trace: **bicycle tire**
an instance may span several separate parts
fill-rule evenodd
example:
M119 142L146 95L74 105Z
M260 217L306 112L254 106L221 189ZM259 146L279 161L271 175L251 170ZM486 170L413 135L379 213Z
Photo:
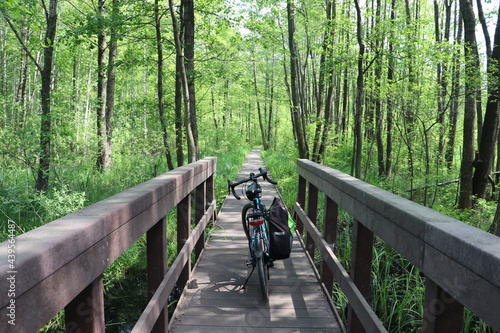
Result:
M256 265L258 273L260 286L261 286L261 292L263 300L268 300L268 275L267 270L268 268L264 258L263 244L264 240L261 237L260 233L255 233L255 249Z
M249 227L247 218L247 214L250 209L253 208L253 204L251 203L249 203L245 205L242 210L242 221L243 229L247 238L248 241L250 242L251 239L249 231Z

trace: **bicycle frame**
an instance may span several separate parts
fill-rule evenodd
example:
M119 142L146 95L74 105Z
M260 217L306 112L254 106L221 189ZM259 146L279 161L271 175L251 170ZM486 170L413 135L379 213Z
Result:
M260 238L264 239L265 246L262 253L256 253L257 256L264 255L264 262L267 263L269 256L269 244L268 223L268 219L265 205L261 202L260 198L255 198L253 201L253 213L250 214L249 219L254 218L256 222L248 221L249 225L252 226L251 234L250 251L251 253L255 253L255 244L258 240L257 234L259 234Z

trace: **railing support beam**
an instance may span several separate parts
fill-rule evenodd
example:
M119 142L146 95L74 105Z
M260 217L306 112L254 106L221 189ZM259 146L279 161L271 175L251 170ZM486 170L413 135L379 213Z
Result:
M312 223L315 225L317 224L318 208L318 188L309 182L308 198L307 213ZM308 233L306 239L306 248L310 256L310 257L314 259L315 245L313 238Z
M455 333L462 333L464 306L458 302L450 295L430 279L427 278L424 305L424 315L422 327L422 333L436 333L440 332Z
M206 207L207 187L206 189L207 183L205 182L201 183L196 189L195 194L195 220L198 224L205 212ZM205 233L203 232L200 238L195 247L195 257L197 261L202 252L204 248L205 240Z
M333 248L337 236L338 214L338 205L332 199L325 195L324 214L324 238L327 243ZM332 295L333 289L333 284L334 280L333 273L329 268L325 261L322 259L321 266L321 281L325 286L330 296Z
M303 209L305 208L306 192L306 188L307 182L305 178L299 175L298 183L298 187L297 202ZM295 216L294 215L294 219L296 220L296 229L302 236L304 227L302 221Z
M183 199L182 199L177 208L177 248L179 253L189 237L190 233L191 219L191 194L189 194ZM189 257L187 262L178 280L177 285L180 290L183 290L190 278L191 270L191 258Z
M147 255L148 289L148 299L151 299L167 272L166 237L166 218L164 217L153 226L147 233ZM167 332L168 326L168 310L166 307L161 313L154 327L152 332L157 333L162 333Z
M368 300L370 293L371 271L372 257L373 237L373 233L361 223L355 219L353 222L352 259L351 276L355 284L365 299ZM350 307L349 306L347 322L347 332L366 332L362 324Z
M104 308L104 292L102 275L101 275L75 297L65 308L65 322L66 332L98 333L105 331Z

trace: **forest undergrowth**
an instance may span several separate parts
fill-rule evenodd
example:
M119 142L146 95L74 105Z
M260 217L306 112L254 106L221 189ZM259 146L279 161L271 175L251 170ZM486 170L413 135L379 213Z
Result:
M375 237L372 256L371 297L371 305L382 322L389 332L397 333L406 332L421 332L425 287L425 276L407 260L379 238ZM495 213L496 203L480 200L476 210L464 211L455 210L456 185L447 187L432 189L434 193L428 193L428 197L434 198L432 208L459 220L484 230L488 229ZM278 181L278 188L288 208L292 213L294 203L296 199L296 189L298 182L295 163L297 157L295 152L287 152L265 151L263 155L265 163L273 178ZM338 233L334 252L346 270L350 272L351 252L351 235L352 217L345 211L339 207ZM408 182L395 176L390 179L380 179L370 175L368 182L404 197L409 197ZM494 333L492 329L465 308L463 332L472 333ZM330 155L327 165L348 174L350 169L349 158L345 157L340 149ZM345 323L347 319L347 299L338 285L334 285L334 293L333 300L339 314ZM323 198L319 197L319 204L318 229L322 230ZM315 261L319 268L321 260L320 250L316 250ZM418 202L425 197L420 193L414 194L413 199Z

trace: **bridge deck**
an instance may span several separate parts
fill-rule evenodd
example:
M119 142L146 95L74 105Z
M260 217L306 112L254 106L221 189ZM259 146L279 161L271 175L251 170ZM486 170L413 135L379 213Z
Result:
M290 259L275 262L275 267L270 269L269 302L261 301L257 271L253 274L245 290L241 288L249 272L245 264L248 257L248 245L240 222L241 210L246 200L236 200L232 195L227 197L219 214L217 222L206 248L180 301L171 323L170 332L272 332L342 332L328 301L325 297L307 258L298 240L294 239L294 246ZM258 150L252 150L240 172L242 178L264 166ZM275 187L263 181L263 201L268 207L277 193Z

